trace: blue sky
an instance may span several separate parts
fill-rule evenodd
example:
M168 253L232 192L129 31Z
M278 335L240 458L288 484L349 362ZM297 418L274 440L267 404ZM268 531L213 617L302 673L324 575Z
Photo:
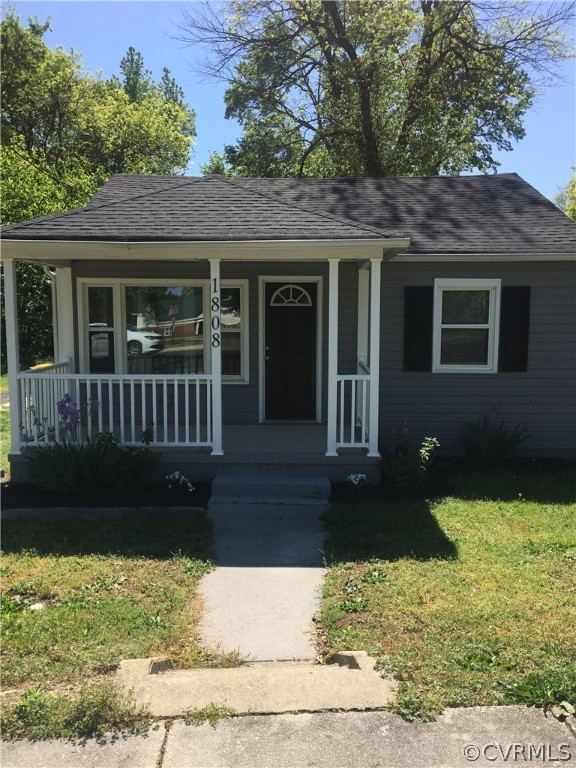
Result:
M197 142L188 170L189 174L200 174L200 163L205 162L213 150L221 150L225 143L233 143L239 134L238 125L224 119L223 84L201 83L191 65L203 53L173 39L178 33L175 25L181 20L182 9L193 4L158 0L134 0L130 2L111 0L44 0L33 2L15 0L12 4L25 22L28 16L52 19L52 31L45 35L45 41L53 47L73 48L83 55L85 66L91 71L101 70L105 78L118 73L119 62L131 45L142 53L145 66L156 80L160 78L163 66L167 66L184 91L187 100L197 113ZM563 66L562 73L565 84L557 85L547 91L525 118L526 137L515 145L512 152L499 153L500 172L517 172L550 199L569 180L572 166L576 165L576 63L572 59Z

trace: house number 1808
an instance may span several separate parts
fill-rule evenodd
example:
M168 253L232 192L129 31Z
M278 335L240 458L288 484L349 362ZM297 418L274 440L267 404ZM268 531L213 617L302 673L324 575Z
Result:
M220 347L221 342L220 335L220 327L221 323L220 316L220 298L218 286L218 279L213 279L213 287L211 303L211 310L212 314L211 321L212 335L211 346L214 348Z

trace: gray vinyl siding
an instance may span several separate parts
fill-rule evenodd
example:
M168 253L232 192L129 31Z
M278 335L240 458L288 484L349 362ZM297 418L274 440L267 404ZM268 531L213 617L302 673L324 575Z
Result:
M439 439L444 453L453 455L461 453L460 438L465 422L476 420L496 411L511 428L520 421L526 422L531 438L524 451L530 455L576 457L576 305L575 266L574 262L414 263L385 262L382 267L380 414L380 435L382 444L391 430L406 426L418 438L432 434ZM501 278L503 286L531 286L531 297L528 372L519 373L481 374L436 374L425 372L404 372L403 364L404 287L433 285L435 277L466 278ZM223 389L223 414L225 424L254 424L258 422L259 374L259 276L322 276L322 420L326 420L326 398L328 286L327 261L314 263L252 262L222 262L222 278L249 280L249 383L226 384ZM74 271L75 277L187 279L209 279L207 262L119 262L77 262ZM339 280L339 373L356 373L357 301L357 263L341 262Z
M576 309L575 264L570 262L482 263L469 264L451 263L426 264L421 262L402 265L398 263L384 264L382 276L381 366L380 399L381 441L393 429L405 426L419 438L425 435L437 436L446 454L458 454L462 449L460 438L465 422L478 420L494 412L511 428L518 422L525 422L531 437L523 450L527 455L576 456ZM403 307L405 286L432 286L436 277L465 278L500 278L503 286L531 286L531 297L528 372L488 374L445 374L422 372L404 372L403 367Z

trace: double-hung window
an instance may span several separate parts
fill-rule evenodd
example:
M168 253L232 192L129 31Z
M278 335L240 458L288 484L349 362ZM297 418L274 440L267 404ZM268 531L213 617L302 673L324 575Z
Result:
M496 373L498 368L498 347L500 312L500 299L501 281L497 279L490 280L478 279L439 279L434 280L434 305L432 371L440 373Z

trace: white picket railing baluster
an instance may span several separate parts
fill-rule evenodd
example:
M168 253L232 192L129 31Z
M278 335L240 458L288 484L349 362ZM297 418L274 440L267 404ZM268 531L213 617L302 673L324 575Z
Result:
M370 375L368 371L360 374L350 375L337 375L338 398L337 396L338 412L336 416L337 422L336 448L368 448L369 442L369 389Z
M153 425L155 446L176 446L211 447L213 434L212 397L212 374L171 376L153 375L131 376L119 375L73 374L68 372L68 362L35 371L27 371L18 374L22 438L22 444L39 445L50 438L60 441L64 436L56 402L67 393L82 411L81 424L74 430L73 439L83 442L97 430L102 433L105 427L124 444L139 444L141 433ZM91 399L99 402L96 417L90 407ZM40 420L40 425L33 422L36 417ZM158 402L159 391L162 401Z

